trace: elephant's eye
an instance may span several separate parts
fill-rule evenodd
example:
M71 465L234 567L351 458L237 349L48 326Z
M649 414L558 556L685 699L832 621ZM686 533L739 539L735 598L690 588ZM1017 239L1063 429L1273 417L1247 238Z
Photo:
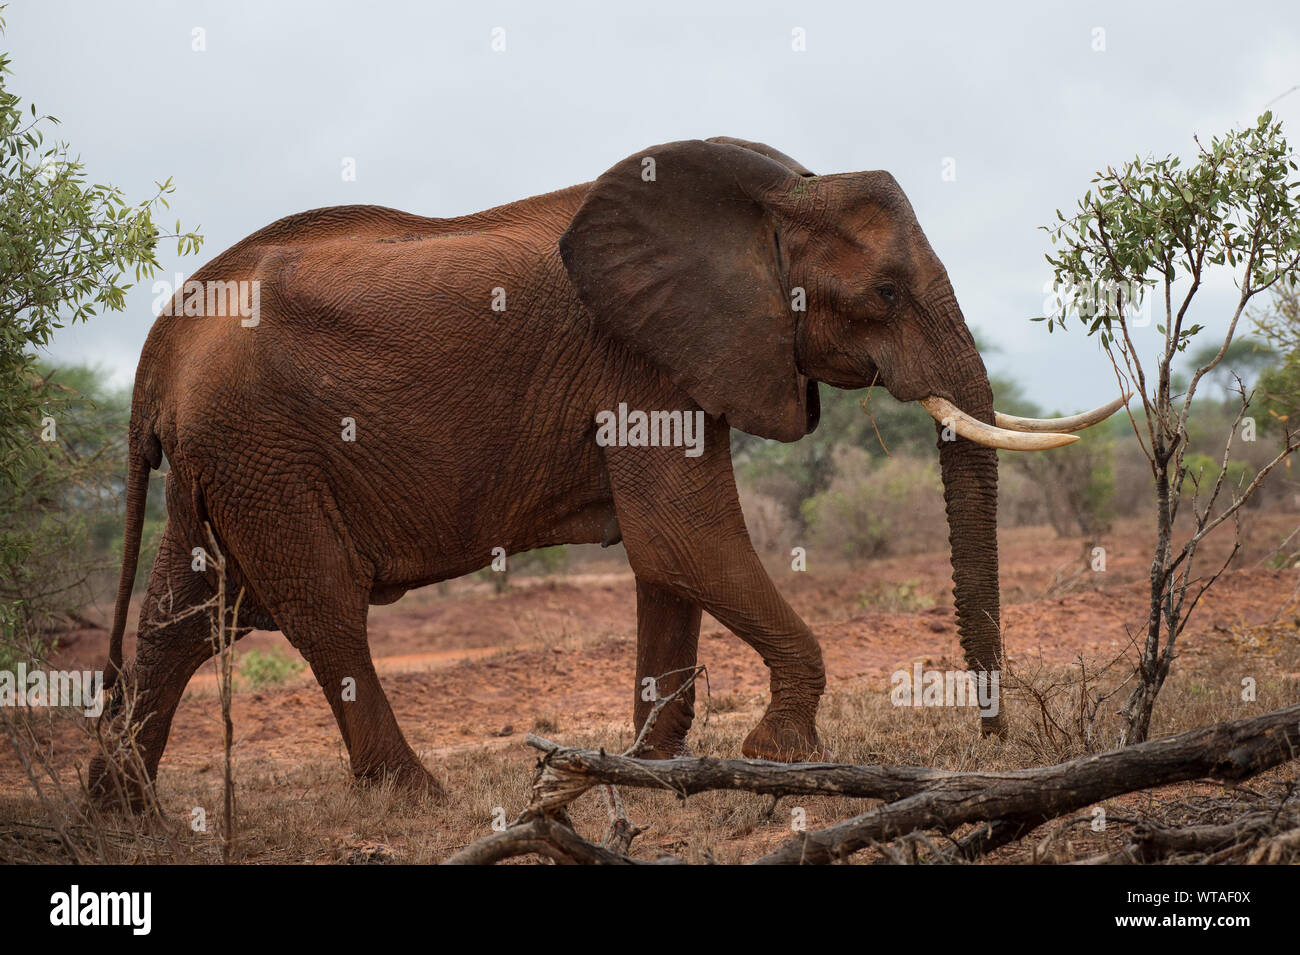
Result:
M880 286L876 289L877 293L884 302L891 305L896 301L897 293L896 286L889 284Z

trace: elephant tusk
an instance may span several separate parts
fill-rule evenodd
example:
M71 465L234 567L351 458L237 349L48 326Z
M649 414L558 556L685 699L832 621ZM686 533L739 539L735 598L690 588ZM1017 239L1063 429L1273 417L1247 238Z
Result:
M935 396L931 396L920 400L921 406L944 427L950 427L958 435L983 446L1008 450L1029 451L1046 450L1063 446L1079 440L1077 436L1059 433L1028 433L1010 430L981 422L962 411L948 400Z
M1067 417L1044 419L1027 418L995 413L995 422L998 427L1012 431L1032 433L1050 432L1055 433L1070 433L1092 426L1104 420L1126 405L1133 393L1129 392L1122 397L1090 411Z

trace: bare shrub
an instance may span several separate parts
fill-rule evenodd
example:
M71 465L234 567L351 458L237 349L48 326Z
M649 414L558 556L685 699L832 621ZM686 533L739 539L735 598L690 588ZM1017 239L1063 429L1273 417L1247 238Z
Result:
M947 527L938 462L898 456L875 462L861 449L841 446L835 450L834 476L828 489L805 502L803 512L814 546L854 559L923 552L942 547L946 541Z
M741 490L740 497L745 523L752 543L757 553L764 556L784 551L794 535L794 527L783 504L773 497L750 490Z
M1048 523L1050 519L1046 502L1036 482L1011 462L1011 458L1001 458L999 464L998 511L999 527L1037 526Z
M935 595L922 589L915 579L894 583L877 582L856 595L858 610L876 610L895 613L912 613L928 609L935 606L937 601Z
M1037 487L1043 498L1048 519L1060 537L1082 536L1095 541L1109 529L1113 514L1112 501L1114 496L1115 484L1109 441L1095 439L1057 450L1052 454L1020 455L1015 458L1015 464Z
M1136 441L1118 441L1114 450L1114 473L1115 491L1113 500L1114 512L1118 517L1133 517L1144 513L1153 492L1154 485L1149 462Z

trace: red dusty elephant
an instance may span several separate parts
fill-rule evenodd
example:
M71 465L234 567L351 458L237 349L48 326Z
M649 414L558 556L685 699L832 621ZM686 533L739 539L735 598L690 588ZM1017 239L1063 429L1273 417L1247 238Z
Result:
M1047 422L996 420L988 377L945 272L893 176L880 171L817 176L769 146L728 139L657 145L619 162L595 181L459 218L432 219L374 206L329 207L281 219L220 254L191 279L202 290L252 287L255 316L221 316L182 289L152 327L139 364L130 419L126 542L107 679L119 700L106 737L134 739L144 773L100 757L92 762L91 784L106 794L124 781L140 799L155 775L176 706L191 675L213 652L207 616L184 612L213 596L215 576L191 568L210 527L227 562L230 595L244 591L241 626L281 630L308 661L339 724L355 775L438 789L399 729L369 657L366 608L485 566L497 547L511 553L562 543L623 541L637 582L638 626L634 721L645 722L642 680L694 665L702 609L756 649L770 671L770 704L742 745L745 755L795 761L821 752L815 719L826 678L818 642L773 585L749 542L733 478L728 429L794 442L818 425L818 383L850 390L878 382L900 400L921 402L937 419L961 645L974 672L1000 669L996 447L1032 450L1074 441ZM137 561L148 474L166 455L168 519L143 603L136 658L123 669L121 643ZM689 692L665 709L653 728L651 756L678 754L694 714ZM1097 421L1118 403L1059 429Z

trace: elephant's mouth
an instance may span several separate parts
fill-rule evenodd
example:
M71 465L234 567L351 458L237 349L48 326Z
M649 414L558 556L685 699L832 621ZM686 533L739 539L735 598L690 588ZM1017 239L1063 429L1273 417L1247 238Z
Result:
M806 415L806 427L805 434L810 434L816 429L820 421L821 411L818 384L817 380L810 377L806 379L805 409Z
M813 432L820 422L821 410L817 380L806 373L803 358L802 350L803 338L798 313L795 313L795 325L793 335L794 362L797 376L803 381L805 392L805 435Z

